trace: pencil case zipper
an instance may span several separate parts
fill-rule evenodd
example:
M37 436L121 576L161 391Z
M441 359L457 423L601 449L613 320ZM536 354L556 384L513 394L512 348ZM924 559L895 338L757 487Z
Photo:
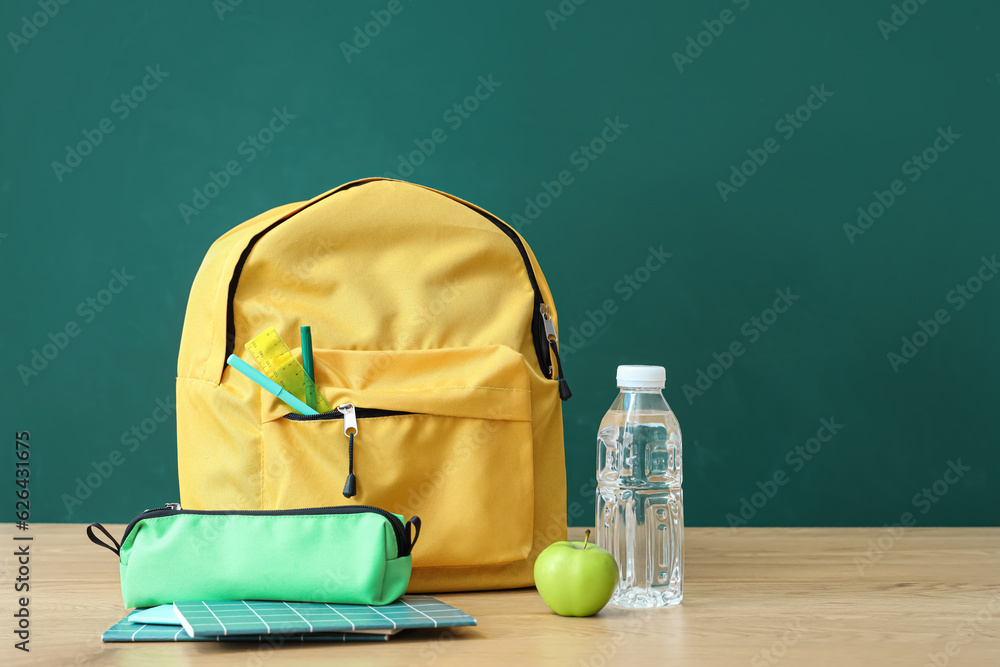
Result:
M296 516L319 515L339 515L369 513L377 514L385 518L392 526L396 539L399 558L409 555L419 533L419 522L412 519L406 525L395 515L381 508L363 505L337 506L282 510L183 510L179 503L166 503L164 507L145 510L134 518L127 526L122 536L120 544L124 545L130 533L139 521L147 519L179 515L222 515L245 516ZM410 522L416 527L416 533L411 543L408 537Z

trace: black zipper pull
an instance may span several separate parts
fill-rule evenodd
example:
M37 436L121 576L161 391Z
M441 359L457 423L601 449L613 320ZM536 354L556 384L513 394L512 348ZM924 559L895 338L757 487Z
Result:
M563 375L563 367L558 352L556 340L550 340L550 345L556 360L558 367L558 372L559 392L561 400L565 401L572 397L572 393Z
M357 492L356 488L356 477L353 471L353 449L354 433L349 436L349 472L343 492L344 497L349 498L355 496Z
M539 307L548 342L556 362L558 373L557 379L559 384L559 392L561 400L565 401L572 397L572 393L563 375L563 367L558 352L558 336L555 329L554 324L549 316L547 305L543 304ZM552 374L552 368L550 364L550 377Z
M344 497L351 498L357 494L357 489L356 478L353 469L353 447L355 435L358 433L357 421L354 404L347 403L337 407L337 410L342 413L344 422L344 432L349 440L348 446L349 462L349 472L343 492Z

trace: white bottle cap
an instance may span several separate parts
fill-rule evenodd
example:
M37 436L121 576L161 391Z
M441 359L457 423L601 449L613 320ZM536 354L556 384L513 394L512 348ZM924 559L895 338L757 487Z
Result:
M617 371L617 386L622 387L631 387L657 389L664 388L666 375L665 368L661 366L639 365L619 365Z

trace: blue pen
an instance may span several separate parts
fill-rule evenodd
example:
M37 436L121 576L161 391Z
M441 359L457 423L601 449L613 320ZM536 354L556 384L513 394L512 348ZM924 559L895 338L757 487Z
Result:
M288 391L234 354L231 354L227 360L228 364L270 393L278 398L303 415L315 415L319 414L316 410L305 404Z

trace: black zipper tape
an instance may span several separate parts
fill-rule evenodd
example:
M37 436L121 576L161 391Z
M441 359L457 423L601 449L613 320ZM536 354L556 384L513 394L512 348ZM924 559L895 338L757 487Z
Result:
M521 239L514 229L499 219L484 210L480 210L466 202L461 202L467 207L486 218L507 235L517 248L521 256L534 292L533 316L532 320L533 342L541 370L546 377L551 378L551 360L548 353L547 337L540 311L540 307L543 303L542 295L529 257Z
M533 341L538 361L544 376L551 379L551 362L544 325L539 309L543 302L542 295L527 252L519 236L511 227L494 216L462 201L467 207L488 220L508 236L517 248L523 260L535 297L533 308L532 329ZM251 251L262 237L279 225L303 210L328 197L357 186L388 179L374 178L349 184L331 192L324 197L316 200L276 221L252 237L242 252L236 264L229 284L227 300L226 349L223 359L227 359L235 350L235 325L234 302L240 276Z
M262 237L279 225L292 217L297 213L328 197L366 183L372 180L366 180L346 185L331 192L325 196L312 202L306 206L281 218L253 236L242 252L235 266L228 289L227 302L227 310L226 351L222 359L226 359L235 351L235 325L234 304L235 294L242 271L251 251ZM225 362L223 362L223 371L226 367Z
M245 516L285 516L330 515L372 513L377 514L387 519L393 528L397 543L397 552L399 557L408 556L416 539L409 541L409 526L416 517L405 524L395 515L378 507L362 505L350 505L313 508L279 510L188 510L165 507L146 510L135 517L126 527L120 543L124 545L128 536L138 522L145 519L178 515L222 515ZM419 520L417 520L418 531L419 533Z
M344 416L341 412L336 410L315 415L304 415L296 413L290 413L284 416L285 419L296 421L314 421L343 420ZM413 412L368 408L354 408L356 418L370 418L392 416L418 414Z

